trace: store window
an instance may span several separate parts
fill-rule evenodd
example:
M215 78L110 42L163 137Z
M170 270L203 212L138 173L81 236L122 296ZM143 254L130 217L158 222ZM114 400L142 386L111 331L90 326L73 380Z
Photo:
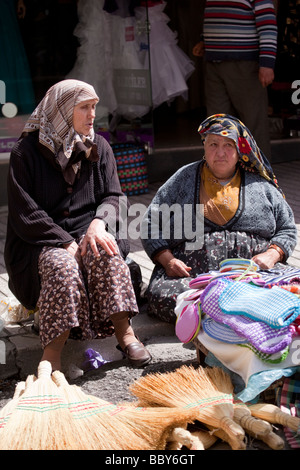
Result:
M192 50L199 37L203 20L201 13L205 0L174 0L170 1L140 0L1 0L0 31L1 42L0 85L1 110L0 115L0 161L5 161L13 143L19 137L25 121L50 86L60 80L70 77L87 81L94 86L100 98L94 129L111 142L126 141L144 142L148 153L165 148L200 145L196 128L205 116L205 96L203 84L203 62L193 56ZM291 98L293 92L292 85L299 77L295 75L299 67L299 25L300 11L299 0L276 0L278 27L278 51L275 82L269 89L270 111L270 122L273 139L298 136L299 118L299 93L296 87L294 93L295 103Z

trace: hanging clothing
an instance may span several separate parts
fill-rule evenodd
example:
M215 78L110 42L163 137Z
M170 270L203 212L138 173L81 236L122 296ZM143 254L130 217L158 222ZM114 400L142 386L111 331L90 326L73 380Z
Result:
M31 75L27 58L17 19L16 2L13 0L1 0L0 30L1 55L0 66L0 79L5 83L5 94L6 102L14 103L17 107L20 114L27 114L32 112L35 107L35 99Z

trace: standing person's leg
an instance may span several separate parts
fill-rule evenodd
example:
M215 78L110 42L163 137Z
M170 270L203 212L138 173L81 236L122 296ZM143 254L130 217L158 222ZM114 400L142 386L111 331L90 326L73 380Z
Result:
M223 74L227 90L237 114L237 116L248 128L253 135L258 145L268 159L271 160L271 153L270 136L268 114L268 96L267 89L262 87L258 77L259 69L258 63L254 61L231 61L222 63Z
M222 76L222 62L205 62L205 97L207 116L220 113L234 115L235 111L233 108L226 86L224 78Z

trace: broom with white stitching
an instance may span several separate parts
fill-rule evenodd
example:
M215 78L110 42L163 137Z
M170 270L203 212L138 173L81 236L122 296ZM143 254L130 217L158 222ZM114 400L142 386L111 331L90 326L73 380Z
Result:
M94 434L99 436L98 449L107 450L161 450L165 449L167 441L174 428L185 427L188 422L192 422L190 411L165 408L138 407L131 403L121 404L113 404L94 396L86 394L77 385L69 385L64 376L61 372L56 371L52 374L52 378L64 394L70 410L76 420L81 421L82 431L82 436L85 432L89 436L91 426ZM104 424L106 431L102 430Z
M51 378L51 364L47 361L42 361L38 367L38 375L36 380L26 386L1 433L0 444L0 450L70 450L81 449L80 445L79 436L75 433L71 414L65 405L63 396Z

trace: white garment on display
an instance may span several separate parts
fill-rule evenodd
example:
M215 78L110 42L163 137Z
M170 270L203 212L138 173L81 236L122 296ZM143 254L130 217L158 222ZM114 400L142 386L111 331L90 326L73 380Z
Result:
M84 81L92 85L100 99L97 108L97 118L105 116L109 113L114 113L117 108L117 102L113 86L113 65L112 61L113 55L113 37L111 33L112 16L103 10L104 0L79 0L77 6L79 22L74 30L74 34L78 39L80 45L77 50L77 58L73 68L66 77Z
M170 19L163 11L167 3L164 1L157 5L148 7L148 18L150 25L150 59L152 90L152 97L153 109L165 102L171 102L176 96L181 96L186 100L188 97L188 87L186 82L195 69L193 61L181 50L177 44L177 33L173 32L168 26ZM147 12L145 7L137 7L135 10L136 20L142 22L146 21Z
M188 90L186 81L195 69L193 63L185 53L178 47L176 35L167 25L170 20L163 11L167 2L162 2L154 6L148 7L148 17L150 24L150 44L151 80L149 70L149 56L148 35L146 29L147 11L146 7L137 7L134 11L136 16L124 15L124 7L121 14L117 11L112 14L103 9L105 0L78 0L78 14L79 22L74 31L74 35L78 38L79 44L76 62L73 68L66 78L74 78L92 84L101 100L97 106L97 118L110 114L122 116L128 119L140 118L148 113L151 107L155 108L165 102L169 102L179 95L187 100Z
M114 88L117 98L118 105L115 113L130 120L146 115L149 112L151 105L150 79L149 68L146 61L145 67L141 62L139 54L139 49L137 25L136 18L132 16L123 17L116 15L112 15L112 34L114 38L113 45L113 60L114 82ZM140 94L148 91L149 97L148 102L146 106ZM139 88L138 82L143 82ZM140 100L143 104L138 104Z

